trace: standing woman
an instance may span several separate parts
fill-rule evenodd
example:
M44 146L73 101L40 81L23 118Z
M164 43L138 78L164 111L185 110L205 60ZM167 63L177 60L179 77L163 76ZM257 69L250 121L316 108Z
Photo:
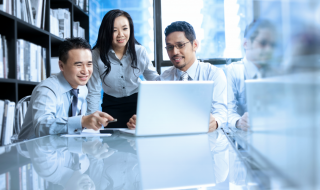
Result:
M107 113L118 119L118 122L109 124L108 127L113 128L127 128L126 124L133 115L136 114L138 85L141 81L139 77L142 73L146 80L157 80L159 76L149 58L145 48L136 41L134 35L134 28L132 19L128 13L124 11L115 9L108 12L103 19L100 27L96 44L93 48L92 54L93 62L93 73L87 85L88 87L88 94L87 98L88 106L88 115L100 109L99 108L101 93L101 83L104 91L102 107L102 111Z

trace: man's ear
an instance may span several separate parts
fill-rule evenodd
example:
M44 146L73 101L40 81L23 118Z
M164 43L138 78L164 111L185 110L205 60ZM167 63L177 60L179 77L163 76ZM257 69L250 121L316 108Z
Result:
M243 47L246 51L249 47L250 45L249 42L250 44L249 39L245 38L244 38L243 43Z
M58 63L59 65L59 67L61 71L64 71L64 67L65 65L60 59Z
M193 42L193 49L196 53L197 48L198 50L199 43L197 39L196 38Z

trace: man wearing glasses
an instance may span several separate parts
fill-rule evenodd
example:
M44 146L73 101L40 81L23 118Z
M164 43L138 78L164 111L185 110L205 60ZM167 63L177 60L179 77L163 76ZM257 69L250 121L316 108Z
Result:
M197 43L195 32L193 28L189 23L182 21L178 21L172 23L166 27L165 32L166 49L169 57L174 66L171 67L162 73L160 77L161 82L162 81L214 81L214 89L212 105L209 128L209 132L210 132L222 127L227 121L227 83L225 74L222 70L208 63L199 62L196 58L196 51L198 48L198 41ZM133 116L127 124L128 128L133 129L135 128L135 116Z
M275 48L276 38L276 32L275 28L272 23L266 20L259 20L254 22L247 26L244 33L244 38L243 45L245 52L245 57L240 61L232 63L226 67L226 72L228 84L228 126L231 128L236 128L244 130L248 130L249 126L248 115L246 103L245 84L245 80L252 79L256 79L261 78L261 70L268 62L272 57L273 52Z

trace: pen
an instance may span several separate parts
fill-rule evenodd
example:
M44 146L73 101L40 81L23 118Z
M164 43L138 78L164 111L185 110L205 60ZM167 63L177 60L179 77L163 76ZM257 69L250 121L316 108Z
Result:
M114 120L110 121L107 122L109 123L117 122L117 121L116 117Z

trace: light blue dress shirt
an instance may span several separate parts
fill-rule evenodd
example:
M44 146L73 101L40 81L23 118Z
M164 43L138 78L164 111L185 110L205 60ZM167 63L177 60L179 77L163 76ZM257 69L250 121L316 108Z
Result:
M57 184L64 186L71 180L71 176L77 171L73 169L73 165L79 165L79 172L84 173L88 168L90 162L86 155L82 153L82 139L68 138L62 138L58 136L49 136L51 137L42 138L37 141L33 141L27 144L28 151L31 159L33 168L39 176L52 183ZM78 163L74 163L73 154L77 154L79 157Z
M131 64L132 60L128 50L124 55L121 60L117 57L113 49L110 49L108 54L111 64L111 70L109 74L104 78L104 83L102 75L106 69L104 64L100 58L100 53L98 49L94 49L92 52L93 62L93 73L87 85L89 90L89 93L87 98L88 106L87 115L99 110L100 105L101 93L101 83L104 93L117 98L126 97L138 92L138 88L141 80L138 76L143 75L145 79L153 81L158 79L159 75L156 70L148 56L146 49L140 45L135 45L136 52L137 56L137 69L132 69Z
M256 78L254 77L260 78L261 75L258 69L252 62L248 61L246 57L240 61L231 63L226 67L226 71L228 86L228 126L232 128L236 128L236 123L242 116L247 110L245 80Z
M77 109L76 116L72 117L69 117L69 111L73 96L70 91L72 88L64 77L62 71L59 74L52 76L38 84L34 90L33 90L31 98L25 117L20 134L19 135L19 139L29 139L42 136L54 134L72 134L81 133L82 129L81 120L83 115L85 115L87 108L86 97L88 93L88 90L86 86L79 86L78 89L79 89Z
M196 60L188 70L186 71L193 81L214 81L214 88L212 105L211 112L215 118L218 124L218 128L222 127L226 124L227 120L227 82L226 77L222 69L218 68L214 66L209 63L204 63ZM161 75L159 80L164 81L176 81L180 80L180 77L184 72L172 66L168 69L164 71Z

